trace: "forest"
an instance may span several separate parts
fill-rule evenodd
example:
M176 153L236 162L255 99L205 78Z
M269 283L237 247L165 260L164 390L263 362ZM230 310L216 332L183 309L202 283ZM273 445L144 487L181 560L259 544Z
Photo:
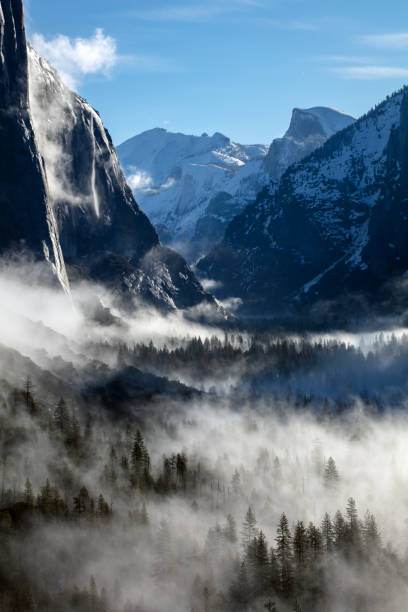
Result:
M408 556L406 440L408 433L406 410L408 337L404 328L353 334L339 331L303 334L246 331L211 321L139 308L137 317L116 313L107 296L95 311L95 287L87 284L76 289L74 305L55 288L37 287L35 265L16 272L2 269L0 287L4 298L0 307L0 535L1 541L0 612L165 612L296 611L311 612L400 612L408 597Z
M391 492L401 497L397 511L407 507L403 490L404 465L394 466L402 451L408 423L402 416L400 421L351 408L336 426L328 415L313 416L305 406L273 416L252 407L233 412L229 406L216 409L201 398L183 408L184 417L165 411L146 420L143 432L136 418L116 418L103 411L85 411L59 397L48 407L36 399L34 383L27 376L19 389L2 382L0 432L2 449L0 523L2 546L1 611L94 611L225 610L399 610L408 592L408 559L404 545L408 534L403 514L390 520L387 496ZM370 455L384 428L388 445L400 428L400 445L395 444L393 457L387 456L387 443L376 462ZM373 491L377 477L390 477L380 500ZM360 506L360 502L379 510L380 524L370 508Z

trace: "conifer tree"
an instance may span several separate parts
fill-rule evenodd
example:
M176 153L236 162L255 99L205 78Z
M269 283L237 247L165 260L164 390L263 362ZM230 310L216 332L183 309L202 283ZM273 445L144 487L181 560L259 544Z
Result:
M69 434L70 426L71 424L67 406L66 405L65 400L61 397L54 412L54 419L57 429L62 433L66 435Z
M334 532L334 541L336 550L343 551L345 547L346 537L346 524L343 516L341 512L337 511L334 518L334 522L333 526Z
M347 551L350 553L357 553L361 552L361 536L360 523L358 517L358 513L356 503L354 499L351 496L348 500L346 508L347 525L346 536L346 541Z
M109 505L105 500L102 494L100 494L98 498L97 507L97 515L100 517L106 517L110 514L110 510Z
M308 541L307 533L303 521L298 521L296 524L293 539L293 545L294 555L296 567L298 573L302 573L305 567L307 551Z
M246 563L242 562L240 565L237 577L231 586L230 591L231 598L241 606L245 606L248 602L250 598L250 587Z
M235 543L237 540L237 533L236 524L235 520L231 514L229 514L226 519L226 525L224 529L224 534L227 539L228 540L232 543Z
M331 553L334 547L335 535L334 526L328 513L326 512L323 518L321 525L321 530L323 547L326 553Z
M255 514L251 506L249 506L242 526L242 546L245 553L256 535L257 531L256 527L257 523Z
M333 490L337 487L339 480L339 474L334 459L330 456L324 469L324 484L326 488Z
M269 568L268 545L264 534L261 530L255 540L255 560L254 566L255 592L260 595L265 593L268 591L269 583Z
M240 492L241 488L240 475L237 469L236 468L232 477L231 484L234 495L238 495Z
M184 491L186 490L187 478L187 459L183 452L182 454L177 454L176 465L176 469L177 479L182 485Z
M284 597L289 597L291 593L293 584L292 550L291 552L292 540L287 517L284 513L281 516L277 530L276 544L277 542L276 551L280 566L280 589Z
M381 544L381 537L379 533L374 515L367 510L364 518L363 529L363 536L364 544L366 551L370 554L379 548Z
M143 436L139 430L136 431L131 456L132 478L132 483L141 485L146 483L149 479L148 476L150 472L150 458L144 442Z
M310 523L307 529L307 534L308 544L310 552L310 555L313 561L317 561L320 555L322 548L322 537L321 533L317 527L311 522Z
M273 590L277 593L280 589L280 570L279 563L277 557L273 548L271 546L269 556L269 582Z

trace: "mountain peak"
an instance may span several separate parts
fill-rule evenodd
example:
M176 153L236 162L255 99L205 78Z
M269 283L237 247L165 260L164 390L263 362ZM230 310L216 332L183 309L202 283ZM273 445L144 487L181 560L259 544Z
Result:
M267 307L271 313L316 307L316 313L346 321L352 310L353 317L359 313L387 312L408 266L406 198L408 169L408 91L403 89L380 104L346 129L340 131L306 156L309 145L320 141L319 131L313 139L310 131L299 132L303 125L328 131L350 121L350 117L331 108L294 109L289 135L275 141L271 147L271 162L293 153L296 145L304 157L283 174L274 189L264 190L255 202L231 222L226 231L224 239L197 267L199 272L218 283L217 295L220 299L232 295L243 300L242 310L250 313L265 314ZM295 140L292 133L301 134L306 140ZM340 286L346 299L338 302ZM406 308L401 300L400 313Z
M329 107L318 106L307 109L293 108L290 125L284 137L292 138L295 140L304 140L308 138L319 136L326 139L355 121L353 117L339 110Z

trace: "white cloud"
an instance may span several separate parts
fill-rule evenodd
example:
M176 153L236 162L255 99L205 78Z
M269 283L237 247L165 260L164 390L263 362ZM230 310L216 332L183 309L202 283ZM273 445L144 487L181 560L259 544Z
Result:
M174 178L170 177L165 180L159 187L153 185L153 178L146 172L137 168L132 166L133 167L128 167L127 182L133 192L156 193L161 190L166 190L171 188L176 182Z
M352 79L357 79L372 80L376 79L399 78L408 79L408 68L389 66L366 65L364 66L345 66L331 69L331 71L345 78Z
M201 284L206 291L212 291L218 288L221 288L223 284L222 283L222 282L211 279L200 279Z
M135 169L133 169L132 173L127 176L127 182L130 187L134 191L145 191L150 189L152 185L152 179L148 173Z
M97 29L91 38L78 38L72 39L62 34L48 40L41 34L35 33L32 38L33 45L40 55L49 61L58 71L67 85L72 87L83 75L102 73L106 75L118 62L116 42L111 36L105 35L102 29Z
M368 45L379 48L396 49L408 49L408 32L400 32L398 33L389 33L373 35L367 35L360 38L361 42Z

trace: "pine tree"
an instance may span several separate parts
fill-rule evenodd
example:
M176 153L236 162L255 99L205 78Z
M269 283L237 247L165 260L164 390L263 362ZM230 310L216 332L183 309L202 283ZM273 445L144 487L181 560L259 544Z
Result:
M250 590L251 592L248 576L247 567L245 563L246 562L242 562L239 568L238 573L236 579L231 586L230 591L231 598L241 606L243 606L247 604L250 598Z
M240 492L241 488L240 475L236 468L232 477L231 484L234 495L238 495Z
M292 539L287 518L284 512L281 516L277 531L276 544L277 542L276 551L280 566L280 588L281 592L284 597L289 597L291 593L293 584L292 552L291 551Z
M355 553L357 554L361 552L361 536L360 523L358 517L358 513L356 503L354 499L351 496L348 500L346 508L347 525L346 534L346 545L348 553Z
M140 430L137 430L134 440L131 456L132 477L131 475L132 484L141 486L145 485L150 486L150 459L149 454L145 446L144 440Z
M70 430L70 419L67 406L66 405L65 400L61 397L54 412L54 420L57 428L62 434L68 435Z
M337 469L336 464L333 458L330 456L324 469L324 483L325 487L332 490L336 488L338 484L339 480L339 475Z
M102 518L109 516L110 512L109 504L106 502L102 494L100 494L98 498L97 507L97 515Z
M269 568L268 545L264 534L261 530L258 536L255 540L254 579L255 583L254 586L255 593L260 595L264 594L268 591L269 583Z
M242 546L245 554L249 546L253 540L256 535L257 531L256 527L257 523L255 514L250 505L246 514L245 519L242 526Z
M25 398L27 411L32 413L35 412L35 403L33 399L33 385L31 377L28 375L26 378L24 389Z
M367 511L364 518L363 529L363 539L365 548L368 554L375 552L380 547L381 543L381 537L379 533L374 515Z
M232 542L230 543L235 543L237 540L237 533L236 524L235 520L231 514L229 514L226 519L226 525L224 529L224 534L228 541Z
M74 449L78 449L80 445L81 431L79 422L73 409L72 414L67 431L65 431L66 435L66 443Z
M308 542L307 533L303 521L298 521L295 527L293 539L293 548L296 567L298 573L302 573L305 567Z
M186 490L187 478L187 459L183 452L182 454L177 454L176 467L177 481L181 483L184 491Z
M310 554L313 561L317 561L320 555L322 548L322 537L321 533L317 527L311 522L310 523L307 529L307 533L308 545L310 550Z
M334 518L334 526L333 524L335 546L336 550L340 551L344 551L345 546L346 542L346 524L343 516L341 512L337 511Z
M332 552L333 548L334 548L335 536L334 526L328 513L325 514L322 521L321 527L321 531L323 543L324 550L328 553Z
M74 511L78 516L79 520L83 514L89 511L90 507L90 497L87 489L84 485L80 490L78 496L74 497Z
M280 588L280 569L278 560L274 550L270 547L269 560L269 582L272 588L275 592L279 592Z

